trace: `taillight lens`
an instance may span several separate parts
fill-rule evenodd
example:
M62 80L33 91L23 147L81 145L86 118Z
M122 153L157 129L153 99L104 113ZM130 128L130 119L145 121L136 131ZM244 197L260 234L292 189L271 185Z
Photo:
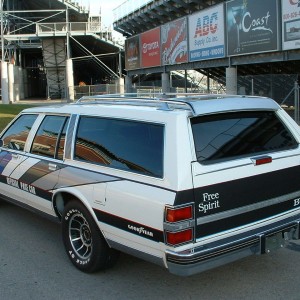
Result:
M263 165L264 164L271 163L272 161L272 157L267 156L263 156L265 157L253 158L252 160L255 166Z
M190 219L193 217L193 213L192 206L186 206L188 207L176 208L166 208L166 221L168 222L172 222L172 223Z
M193 240L193 231L192 229L188 229L183 231L177 232L166 232L166 240L167 244L172 245L177 245L185 243Z
M194 207L192 203L181 206L166 206L165 211L165 243L172 246L176 246L191 242L194 238L194 220L193 222L194 214Z

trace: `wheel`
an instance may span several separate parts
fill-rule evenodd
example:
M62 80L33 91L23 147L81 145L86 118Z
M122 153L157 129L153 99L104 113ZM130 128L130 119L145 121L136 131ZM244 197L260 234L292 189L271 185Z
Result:
M90 273L105 269L112 266L116 262L119 252L110 248L106 242L102 234L94 220L84 205L77 201L72 200L65 207L62 217L62 236L65 248L68 256L75 267L84 272Z

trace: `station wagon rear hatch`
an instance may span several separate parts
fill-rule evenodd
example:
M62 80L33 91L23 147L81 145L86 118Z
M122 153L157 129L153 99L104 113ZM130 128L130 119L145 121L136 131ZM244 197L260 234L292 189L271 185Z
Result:
M194 140L197 161L192 163L194 185L196 229L196 239L250 225L262 225L273 217L282 215L297 208L300 203L300 183L298 179L300 175L299 156L299 150L298 143L291 132L278 116L274 105L261 110L257 109L226 111L193 117L191 123Z

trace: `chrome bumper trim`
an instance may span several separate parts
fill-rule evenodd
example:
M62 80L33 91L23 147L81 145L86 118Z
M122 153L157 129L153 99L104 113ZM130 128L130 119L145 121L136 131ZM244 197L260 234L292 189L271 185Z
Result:
M169 271L174 274L178 275L187 276L201 272L239 259L254 254L262 254L266 253L266 239L281 232L286 242L290 240L295 240L300 238L299 226L300 222L300 214L275 223L244 233L203 245L180 252L166 250L166 259Z

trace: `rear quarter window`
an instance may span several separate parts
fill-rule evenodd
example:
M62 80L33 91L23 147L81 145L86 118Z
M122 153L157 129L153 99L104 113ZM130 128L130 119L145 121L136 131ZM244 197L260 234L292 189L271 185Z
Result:
M106 166L160 178L163 178L163 157L164 125L142 122L93 117L83 117L80 118L76 139L75 154L75 159Z
M274 112L241 112L223 113L196 117L191 119L192 130L194 139L196 153L198 161L204 164L214 163L226 160L250 156L296 148L298 144L293 136L290 132Z

